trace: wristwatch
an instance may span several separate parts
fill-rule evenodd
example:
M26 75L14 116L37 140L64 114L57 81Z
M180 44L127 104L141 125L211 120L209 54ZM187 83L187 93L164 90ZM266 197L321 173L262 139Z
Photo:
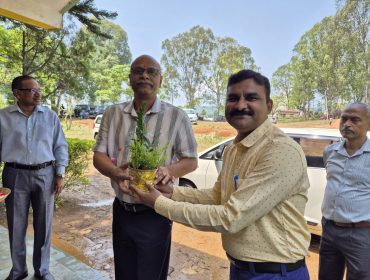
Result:
M56 176L63 178L65 177L65 174L56 174Z

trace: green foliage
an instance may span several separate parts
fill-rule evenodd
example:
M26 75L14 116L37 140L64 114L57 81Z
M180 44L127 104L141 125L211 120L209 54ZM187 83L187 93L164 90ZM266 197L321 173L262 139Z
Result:
M16 76L23 74L31 75L37 78L43 90L44 103L50 104L53 109L59 108L61 103L65 96L69 95L78 100L89 99L93 102L97 101L102 104L118 101L123 91L121 87L122 82L127 82L128 70L127 64L131 61L131 55L128 45L126 32L119 26L103 19L113 18L118 14L103 10L98 10L94 5L93 0L84 0L73 7L68 13L63 30L53 32L42 30L9 20L3 19L4 23L0 23L0 90L2 94L7 93L6 98L8 103L12 103L15 99L9 89L11 80ZM83 25L78 32L74 19L80 21Z
M84 0L79 2L71 8L67 13L78 20L81 23L86 26L87 29L92 33L102 37L111 39L112 37L110 33L107 33L102 30L100 24L102 19L109 19L114 20L117 16L117 12L112 12L105 10L98 10L94 5L94 0Z
M228 37L216 37L213 33L211 29L206 29L200 26L195 26L188 31L180 34L170 39L166 39L162 44L162 48L164 52L161 61L165 67L163 88L170 100L178 96L180 92L184 93L186 97L188 107L193 108L203 100L207 103L216 105L217 111L217 115L222 111L225 101L225 91L228 78L231 74L245 68L252 69L257 69L251 54L251 50L248 48L239 44L235 39Z
M225 93L228 79L230 75L237 72L242 69L248 69L257 70L254 60L251 54L251 50L248 48L239 44L235 39L228 37L218 38L220 37L214 37L213 44L215 46L212 50L212 56L204 82L207 90L203 93L203 99L207 104L216 104L216 113L218 117L224 109L224 107L226 94Z
M306 117L312 115L312 102L316 97L320 97L325 109L325 113L332 113L343 107L345 103L356 101L369 102L370 98L369 88L370 80L370 52L369 43L370 4L370 0L337 0L338 11L335 16L325 18L314 26L303 35L295 46L293 56L289 64L282 66L274 72L272 82L275 94L280 97L278 101L285 102L286 107L297 108L303 111Z
M67 139L68 146L69 152L69 164L66 169L65 184L66 189L71 186L82 185L87 185L89 182L88 178L84 175L88 166L91 155L91 151L95 141L91 140L71 139Z
M146 103L144 102L139 109L137 113L138 117L137 118L135 136L130 147L130 156L131 158L130 165L132 168L146 170L151 170L156 168L165 162L167 156L166 151L167 146L161 147L154 147L145 136L146 132L146 128L144 120L145 115Z
M86 62L88 65L90 74L88 79L83 80L85 96L89 96L90 102L104 104L118 102L122 93L128 94L122 88L123 83L128 84L128 77L130 70L131 53L129 49L127 34L119 25L106 21L101 21L101 25L100 29L108 34L112 34L112 39L108 39L97 36L90 33L84 27L79 31L77 35L78 38L87 38L92 44L94 48L94 52L91 53L91 57Z
M210 29L206 29L200 26L195 26L187 32L181 33L173 38L162 41L162 49L164 53L161 60L166 69L166 78L167 88L169 92L176 93L180 91L185 93L188 107L194 107L199 101L197 96L204 80L205 74L210 62L211 52L214 47L213 39L214 35Z

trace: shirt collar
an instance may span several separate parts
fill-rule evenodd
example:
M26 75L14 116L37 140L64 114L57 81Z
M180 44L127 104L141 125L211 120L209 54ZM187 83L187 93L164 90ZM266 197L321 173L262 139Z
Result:
M157 97L151 108L150 108L146 114L155 113L159 113L161 108L161 100ZM132 115L133 117L137 117L137 113L134 107L134 103L133 100L126 105L123 110L124 112Z
M19 106L18 105L17 101L15 104L10 106L9 108L9 112L15 112L17 111L23 114L23 113ZM37 105L34 111L43 112L45 111L45 108L41 105Z
M367 136L367 138L365 142L360 149L355 152L351 157L359 155L365 152L370 152L370 140ZM346 141L342 141L335 149L338 153L343 155L348 156L348 154L344 146L345 142Z
M268 120L270 119L266 119L262 124L253 131L250 134L240 141L241 142L239 143L248 148L252 146L263 137L263 135L272 128L272 123Z

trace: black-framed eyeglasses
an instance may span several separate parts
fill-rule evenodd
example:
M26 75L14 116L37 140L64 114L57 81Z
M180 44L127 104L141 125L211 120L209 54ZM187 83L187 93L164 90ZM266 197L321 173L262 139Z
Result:
M42 90L40 89L28 88L24 88L26 89L19 89L17 90L24 91L28 91L32 94L36 94L35 93L41 94L42 92Z
M161 74L161 71L158 69L151 67L145 68L139 67L135 67L131 69L131 73L137 75L141 75L145 72L150 76L152 77L156 77Z

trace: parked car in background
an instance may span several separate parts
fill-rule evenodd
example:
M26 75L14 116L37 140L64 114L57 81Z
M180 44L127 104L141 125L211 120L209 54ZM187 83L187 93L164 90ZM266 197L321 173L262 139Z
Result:
M102 116L104 115L100 114L95 117L94 122L93 134L95 141L97 138L98 134L100 126L100 125L102 118Z
M322 217L321 206L323 200L324 192L326 185L326 172L323 161L323 151L327 145L342 141L341 135L337 129L299 128L282 128L283 131L300 144L305 154L307 162L307 170L310 183L310 187L308 193L308 200L305 212L305 217L310 229L313 234L321 235L321 226L320 222ZM220 143L198 154L198 168L194 171L180 178L180 185L199 189L212 188L221 170L223 161L224 148L234 140L231 138ZM370 137L370 131L367 136Z
M184 109L184 110L188 116L191 122L191 123L196 124L197 124L198 120L198 117L196 111L193 109Z
M90 106L89 117L91 119L95 119L97 115L102 114L103 114L107 106L101 105L92 105Z
M73 112L73 116L77 118L88 118L89 113L90 109L90 105L84 104L80 104L75 106Z

